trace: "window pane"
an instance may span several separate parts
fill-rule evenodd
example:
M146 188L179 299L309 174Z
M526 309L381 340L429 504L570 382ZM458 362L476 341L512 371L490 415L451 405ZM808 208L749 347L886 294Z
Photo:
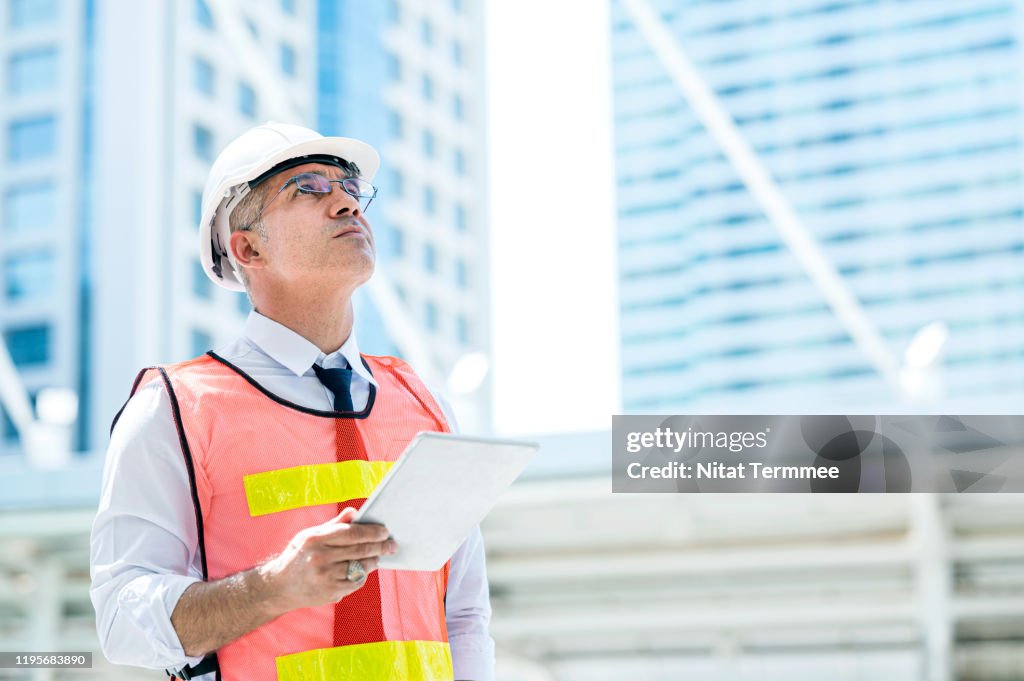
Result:
M44 252L35 252L8 256L5 261L5 289L8 300L20 302L43 299L49 296L53 291L54 264L54 258L52 253Z
M399 113L393 110L388 112L388 123L389 131L392 137L399 138L403 136L403 120Z
M399 81L401 78L401 61L396 55L388 53L387 58L387 69L389 77L392 81Z
M460 315L456 321L456 333L458 342L462 345L468 345L470 340L469 335L469 324L465 317Z
M50 360L51 329L49 325L37 325L26 327L10 329L4 334L8 349L15 365L20 367L44 364Z
M427 301L425 304L425 324L428 329L433 331L437 329L438 324L436 304L431 301Z
M282 43L280 47L280 54L281 68L284 73L290 75L295 75L296 71L296 60L294 48L284 43Z
M464 109L462 97L458 95L454 95L452 101L452 105L453 113L454 117L458 120L462 120L464 117Z
M56 19L57 9L57 0L10 0L10 20L13 27L23 27L53 23Z
M53 155L56 149L56 118L51 116L29 119L12 122L9 129L9 160L16 161L25 161L41 159Z
M464 153L460 150L454 150L453 163L455 173L459 175L465 175L465 158Z
M47 91L52 89L56 86L57 76L57 52L53 49L47 49L15 54L10 58L8 88L12 94L24 94Z
M195 18L197 23L201 26L210 29L214 27L212 14L207 3L203 0L195 0Z
M435 153L435 138L431 131L424 129L422 137L423 151L426 157L433 157Z
M193 226L198 229L202 220L202 191L194 190L192 195L193 215Z
M421 84L422 95L424 99L429 101L433 99L434 92L433 81L428 75L422 75Z
M8 191L6 196L5 225L5 231L9 233L23 233L35 231L52 229L55 219L56 194L52 187L16 187Z
M392 247L393 254L398 257L404 256L406 250L405 241L405 235L403 231L399 229L395 229L393 232Z
M436 212L436 200L434 191L432 187L426 186L423 191L423 203L425 212L432 215Z
M240 293L237 297L237 308L240 313L247 316L252 311L252 306L250 301L248 295L244 293Z
M283 10L287 13L291 15L295 15L297 13L296 0L282 0L281 5Z
M194 69L195 87L201 93L210 96L214 96L214 71L213 67L210 63L203 59L196 57L194 60Z
M468 277L467 266L463 260L460 259L456 261L455 272L457 285L461 288L466 288L468 284Z
M392 169L390 175L390 181L389 194L395 197L400 197L404 196L405 190L404 176L398 169Z
M205 354L207 351L212 349L213 342L212 335L196 329L191 330L191 355L195 357Z
M193 292L196 297L201 299L208 300L212 298L212 282L208 277L199 261L193 261Z
M461 43L454 39L451 44L451 56L452 60L455 65L462 65L463 61L463 51Z
M421 39L425 45L430 46L433 42L433 28L431 23L426 19L421 20Z
M214 145L211 131L199 125L194 125L194 150L196 155L201 159L212 162L214 153L213 148Z
M256 118L256 94L254 89L245 82L239 84L238 96L239 100L239 109L241 114L249 118Z
M456 229L459 231L466 231L467 227L466 212L464 206L460 204L456 204L454 212L454 217Z
M431 273L436 272L437 266L437 259L436 250L433 245L428 243L424 245L424 266L427 271Z

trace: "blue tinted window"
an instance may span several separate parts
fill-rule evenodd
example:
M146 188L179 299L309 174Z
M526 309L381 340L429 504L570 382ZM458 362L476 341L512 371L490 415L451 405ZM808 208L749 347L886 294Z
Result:
M390 194L396 197L404 196L405 190L404 176L398 169L392 169L390 173L390 185L389 190Z
M433 41L433 28L431 23L426 19L421 20L421 38L423 43L428 46L432 45Z
M398 0L386 0L386 8L385 12L388 20L392 24L401 22L401 13Z
M452 99L452 112L454 117L458 120L463 120L464 116L464 106L462 96L455 94Z
M281 0L281 4L283 11L291 15L297 15L297 6L295 0Z
M206 274L200 262L198 260L193 261L192 288L194 295L198 298L208 300L212 298L212 289L213 283Z
M5 197L4 223L5 233L25 233L35 231L52 229L55 219L56 192L53 188L41 182L44 186L31 186L15 187L8 191Z
M10 0L10 22L12 27L17 28L54 23L57 13L57 0Z
M468 345L470 341L469 334L469 324L467 320L464 316L461 315L456 318L456 333L458 342L462 345Z
M433 157L435 153L435 138L432 132L428 130L424 130L422 136L422 143L424 156Z
M280 47L280 62L282 71L288 75L296 75L296 57L294 49L289 45L283 42Z
M438 328L438 313L436 304L431 301L426 301L424 308L424 319L425 325L429 330L434 331Z
M51 326L44 324L30 326L11 329L5 332L4 336L14 364L20 367L44 364L51 360Z
M10 161L27 161L45 158L54 154L56 150L56 119L53 115L16 121L10 123L9 132L9 139L8 156Z
M429 101L433 99L434 93L434 89L433 80L427 75L423 75L421 79L421 89L423 98Z
M212 161L214 153L214 144L212 131L200 125L195 125L193 131L194 152L201 160Z
M468 273L466 264L462 259L458 259L455 264L455 276L457 285L461 288L467 288L468 284Z
M251 302L247 294L241 293L237 297L237 301L236 303L239 313L247 316L251 312L252 308Z
M451 56L452 62L456 65L462 65L463 61L463 50L462 45L458 40L453 40L451 44Z
M434 191L432 187L428 186L423 189L423 204L424 210L427 214L432 215L436 212L436 199Z
M200 330L194 329L191 332L190 343L191 341L191 356L199 356L205 354L207 351L212 349L213 340L211 335Z
M8 90L12 94L25 94L50 90L56 86L57 78L57 53L55 49L46 49L18 53L11 56L9 66Z
M462 11L463 7L463 4L461 0L451 0L451 6L453 11L457 13Z
M256 94L254 89L246 83L241 82L238 88L238 104L240 113L249 118L256 118Z
M462 150L455 150L453 156L453 169L457 175L465 175L465 156Z
M201 93L210 96L214 96L214 83L215 79L213 66L207 61L197 56L194 60L194 79L196 89Z
M388 53L387 58L387 70L389 78L393 81L397 81L401 79L401 60L396 55Z
M193 226L198 229L202 220L202 192L198 190L193 190L192 195L192 200Z
M395 111L392 110L388 112L388 124L389 132L392 137L398 138L403 136L403 121L401 115Z
M213 17L209 7L205 1L206 0L195 0L195 21L201 26L210 29L214 27Z
M33 252L8 256L5 262L5 290L7 299L11 301L23 301L43 299L52 294L54 273L54 258L52 253L42 252Z
M454 210L454 218L455 226L458 231L466 231L467 227L466 212L464 206L461 204L456 204Z
M437 255L435 247L431 244L428 243L424 245L424 268L429 272L434 273L437 269Z
M404 255L406 250L405 241L405 236L404 232L398 229L393 230L392 247L392 251L394 255L400 257Z

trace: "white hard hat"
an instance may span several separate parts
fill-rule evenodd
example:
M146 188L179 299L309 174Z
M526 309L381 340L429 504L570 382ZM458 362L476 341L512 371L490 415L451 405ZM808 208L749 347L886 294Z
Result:
M230 234L229 215L254 186L274 172L285 169L290 161L297 161L294 165L321 160L326 157L345 160L358 166L362 178L372 181L380 165L379 153L371 146L357 139L338 137L325 137L306 127L285 123L269 122L249 130L233 141L221 152L211 168L203 193L200 232L200 259L204 269L212 281L230 290L245 291L228 248Z

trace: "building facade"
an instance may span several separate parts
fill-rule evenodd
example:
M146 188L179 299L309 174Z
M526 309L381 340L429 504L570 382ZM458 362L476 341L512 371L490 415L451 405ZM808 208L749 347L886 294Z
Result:
M73 389L81 398L76 450L103 449L112 415L127 396L133 375L142 367L192 357L235 337L250 307L247 297L214 286L199 265L196 243L203 187L209 166L222 147L247 128L267 120L293 122L371 141L382 152L385 164L377 179L381 192L368 217L376 228L386 299L400 301L381 312L368 295L360 299L360 339L365 353L404 353L390 334L397 315L434 364L423 371L441 378L465 352L488 347L482 87L482 8L479 2L364 3L288 0L241 5L215 0L168 0L138 4L113 0L5 0L0 3L0 274L0 329L30 395L49 385ZM4 419L0 451L18 453L18 435L9 419Z
M943 321L950 331L941 372L946 391L929 407L941 413L999 413L1024 394L1024 207L1021 189L1020 3L1009 0L957 3L799 0L783 3L652 0L651 5L728 112L790 204L860 302L892 353L899 358L917 331L930 322ZM776 413L906 409L861 353L685 100L621 1L613 2L613 64L618 202L624 410L635 413L772 411Z

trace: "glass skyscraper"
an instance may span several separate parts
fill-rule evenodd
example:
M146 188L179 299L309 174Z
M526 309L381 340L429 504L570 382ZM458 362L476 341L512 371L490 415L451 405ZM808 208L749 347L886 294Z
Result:
M380 265L377 276L386 277L396 295L398 311L417 323L417 342L443 377L465 353L489 348L488 231L485 224L486 164L483 117L483 4L477 1L389 0L371 3L348 0L319 0L317 22L318 48L318 124L322 133L364 138L382 153L382 167L375 181L382 195L368 216L375 229ZM385 314L364 291L359 291L359 340L369 353L402 353L402 348L384 331Z
M1021 87L1020 3L1004 0L966 3L862 0L794 0L787 2L653 0L650 4L730 114L795 211L843 277L897 358L918 329L933 321L945 322L950 332L944 363L945 394L936 408L1012 411L1024 393L1024 213ZM682 96L623 4L613 1L613 56L624 409L634 413L714 411L800 411L899 408L899 401L855 345Z

